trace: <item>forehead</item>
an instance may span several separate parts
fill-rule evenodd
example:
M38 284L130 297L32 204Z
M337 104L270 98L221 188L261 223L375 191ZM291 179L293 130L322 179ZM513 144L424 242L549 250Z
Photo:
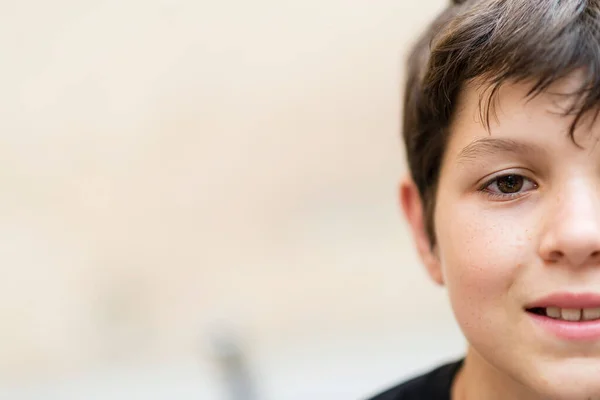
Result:
M501 85L491 98L491 91L488 86L473 82L466 85L459 96L455 114L450 127L450 136L445 155L457 157L468 146L484 138L506 139L504 145L512 141L518 148L522 144L531 148L544 149L553 154L557 151L566 152L596 151L596 143L600 137L600 121L595 118L597 110L593 110L581 118L571 136L571 129L576 118L576 113L567 113L571 109L576 109L578 97L573 94L580 88L581 82L578 74L573 74L556 82L545 91L535 96L528 96L532 85L526 82L518 83L507 82ZM489 110L487 120L485 114Z

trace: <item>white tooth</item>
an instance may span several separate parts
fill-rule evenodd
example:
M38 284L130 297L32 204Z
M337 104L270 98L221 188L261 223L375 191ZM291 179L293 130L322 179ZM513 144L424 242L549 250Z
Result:
M556 319L561 317L561 309L557 307L547 307L546 310L546 315L549 317L554 318Z
M581 318L581 309L561 309L561 316L563 320L572 321L579 321Z
M585 320L591 320L600 319L600 308L590 308L586 309L583 309L583 315L582 319Z

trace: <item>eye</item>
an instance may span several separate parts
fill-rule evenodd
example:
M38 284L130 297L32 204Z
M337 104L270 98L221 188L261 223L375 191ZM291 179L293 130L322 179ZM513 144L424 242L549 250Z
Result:
M537 184L531 180L519 174L507 174L505 175L497 176L491 180L486 182L480 190L481 191L493 198L500 199L511 199L519 196L527 192L537 188Z

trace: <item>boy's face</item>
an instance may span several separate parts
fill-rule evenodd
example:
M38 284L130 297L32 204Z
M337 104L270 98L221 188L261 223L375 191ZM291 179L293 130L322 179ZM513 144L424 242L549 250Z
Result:
M600 121L583 120L575 134L575 144L568 134L573 118L561 115L573 99L564 95L577 86L576 76L554 85L547 93L527 101L528 84L502 86L489 132L480 122L480 93L474 88L466 88L451 129L451 135L442 164L434 217L437 241L433 256L428 259L430 272L447 286L455 316L470 344L470 353L501 381L527 391L531 389L543 398L575 399L594 398L600 394L600 321L582 321L600 318L600 144Z

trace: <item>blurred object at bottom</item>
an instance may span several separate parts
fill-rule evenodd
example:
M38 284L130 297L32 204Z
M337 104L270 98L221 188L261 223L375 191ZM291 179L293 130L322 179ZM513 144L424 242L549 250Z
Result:
M219 368L223 375L224 389L226 396L224 400L258 400L255 384L252 379L252 374L245 354L241 343L240 336L235 334L232 329L222 328L211 334L211 347L213 351Z

